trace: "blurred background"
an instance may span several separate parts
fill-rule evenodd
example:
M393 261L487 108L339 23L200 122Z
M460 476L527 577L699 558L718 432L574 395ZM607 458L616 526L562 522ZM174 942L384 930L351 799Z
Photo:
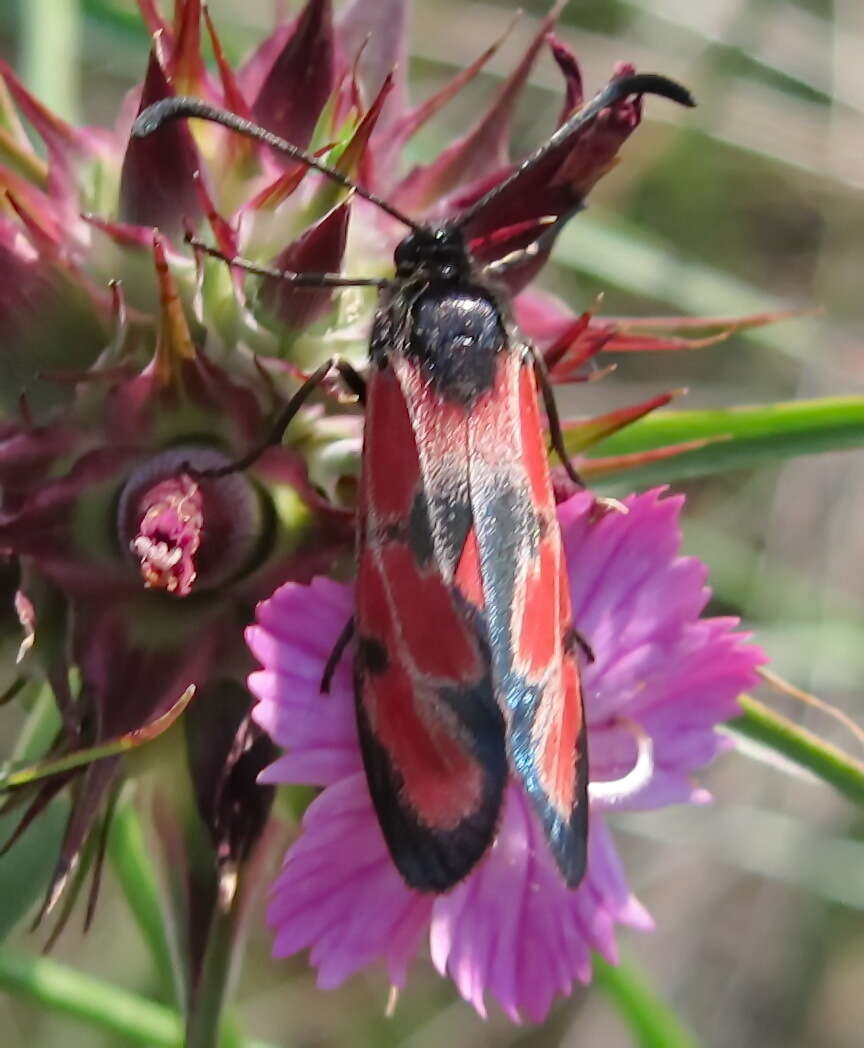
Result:
M590 209L571 223L544 275L545 285L581 309L603 292L603 313L614 315L730 315L785 308L822 309L700 351L620 357L618 372L607 381L567 392L569 410L597 412L685 384L691 391L683 407L722 406L864 391L862 248L864 241L864 3L854 0L570 0L559 33L581 58L588 94L604 83L618 59L682 79L694 92L700 107L691 113L651 100L645 125L624 148L624 161L592 195ZM658 922L653 936L621 935L622 955L638 967L706 1047L860 1048L864 1038L864 821L826 787L734 752L721 759L703 779L717 797L713 813L678 809L617 821L617 835L634 888ZM715 613L740 615L769 652L777 672L861 720L864 707L864 458L860 452L835 453L687 482L686 547L711 565ZM382 972L355 979L337 993L319 994L302 959L274 964L260 923L252 936L238 998L244 1030L278 1045L521 1046L628 1046L632 1037L602 992L590 989L558 1003L544 1027L513 1029L496 1010L482 1023L422 958L392 1020L383 1016L387 990ZM87 123L111 123L125 92L143 75L149 42L132 0L5 0L0 5L0 54L17 67L29 87L66 118ZM415 100L425 95L479 54L510 22L517 4L417 0L413 22L411 73ZM141 993L154 993L149 961L107 871L107 882L93 931L82 938L74 921L55 950L57 957ZM418 154L429 153L467 127L516 59L548 5L526 0L523 16L485 72L416 143ZM0 1000L0 1043L6 1048L124 1045L8 997ZM514 151L526 151L552 129L560 107L560 77L547 54L535 71L516 123ZM241 57L272 24L274 0L209 0L230 58ZM859 744L824 716L765 691L763 697L851 751ZM44 937L18 930L13 945L25 953L38 953ZM0 750L6 753L15 718L3 710Z

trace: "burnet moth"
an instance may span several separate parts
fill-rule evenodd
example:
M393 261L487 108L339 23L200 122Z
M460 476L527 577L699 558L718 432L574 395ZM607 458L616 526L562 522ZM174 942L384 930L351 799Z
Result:
M588 759L578 663L581 640L571 621L570 600L538 397L542 394L552 445L575 481L581 484L569 460L542 360L512 320L501 278L507 266L529 259L539 242L485 267L473 260L463 232L470 219L604 109L627 96L654 92L686 106L694 103L685 88L661 76L643 73L614 80L566 122L510 175L459 215L441 225L420 225L343 174L243 118L193 98L161 100L140 114L132 133L144 137L168 120L190 116L218 122L308 165L378 206L411 230L395 250L395 278L363 281L330 274L290 274L225 257L231 265L309 286L375 285L380 288L365 378L336 358L322 364L290 399L273 432L275 440L324 376L335 367L366 406L357 528L355 614L331 656L328 678L353 636L357 724L369 789L391 857L407 884L418 891L446 892L469 873L494 841L508 777L514 774L529 795L561 875L571 888L580 883L586 865ZM246 468L261 451L259 447L229 468Z

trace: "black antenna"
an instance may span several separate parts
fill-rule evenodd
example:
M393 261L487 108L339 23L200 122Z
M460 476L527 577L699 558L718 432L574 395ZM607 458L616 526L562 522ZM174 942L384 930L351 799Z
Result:
M155 132L165 123L176 119L192 117L220 124L240 134L261 142L317 171L369 201L414 231L421 232L424 228L385 200L358 185L346 175L257 124L234 113L192 97L180 96L162 100L151 105L139 114L132 127L132 136L143 138Z
M695 107L695 102L687 89L678 83L659 74L647 73L622 77L613 80L583 107L556 130L553 135L520 164L510 175L462 212L455 225L462 227L470 221L484 208L583 126L595 119L600 112L631 94L657 94L688 107Z

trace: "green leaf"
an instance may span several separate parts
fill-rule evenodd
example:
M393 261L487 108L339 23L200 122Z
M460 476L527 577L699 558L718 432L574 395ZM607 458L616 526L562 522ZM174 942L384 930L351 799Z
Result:
M82 0L82 8L87 19L92 21L94 30L98 29L102 32L110 32L126 40L131 40L140 45L141 53L145 53L148 42L148 36L146 27L139 13L123 0Z
M746 737L774 751L820 778L856 804L864 807L864 764L785 717L775 712L754 698L744 695L740 700L743 714L727 723L732 732Z
M56 114L73 123L78 121L81 94L79 49L81 15L78 0L30 0L21 6L23 47L22 62L25 82L38 99Z
M181 1048L183 1043L182 1022L177 1014L164 1006L115 985L107 983L47 957L26 957L7 950L0 950L0 987L11 993L27 998L46 1009L65 1014L101 1031L115 1034L126 1041L152 1048ZM248 1048L272 1048L263 1042L248 1040L242 1043Z
M85 747L57 757L53 757L22 767L0 768L0 792L13 788L29 785L39 780L73 770L106 758L128 752L157 738L171 727L187 707L196 691L196 685L190 685L170 708L147 725L90 747Z
M595 954L593 958L594 982L604 990L628 1024L634 1036L634 1043L642 1048L696 1048L697 1043L691 1035L682 1025L672 1009L656 996L654 992L634 969L624 964L613 966Z
M624 477L628 486L663 482L753 466L805 454L864 446L864 396L849 396L723 409L655 413L636 422L605 440L598 450L603 457L637 453L656 448L701 439L713 439L713 443L668 459L635 467L616 475Z
M108 853L114 874L119 882L133 916L148 947L156 969L165 989L167 999L178 1005L183 1000L185 992L182 974L172 953L166 931L166 920L160 900L157 878L138 815L130 800L123 799L117 808L111 826L108 843Z
M57 861L61 838L68 813L68 805L64 799L55 799L40 815L8 852L0 858L0 942L4 939L23 918L37 900L46 892L52 872ZM13 831L23 812L16 811L0 820L0 840L5 842Z
M167 1008L113 985L104 983L90 976L45 957L34 958L22 956L0 949L0 988L27 997L42 1007L67 1014L87 1024L149 1048L180 1048L182 1033L182 1025L178 1016Z
M4 939L46 890L57 859L62 835L68 812L68 799L59 796L52 801L8 852L0 857L0 942ZM45 686L40 692L20 732L16 746L16 756L25 760L43 751L49 746L59 722L50 690ZM0 842L6 843L26 809L16 808L0 819Z

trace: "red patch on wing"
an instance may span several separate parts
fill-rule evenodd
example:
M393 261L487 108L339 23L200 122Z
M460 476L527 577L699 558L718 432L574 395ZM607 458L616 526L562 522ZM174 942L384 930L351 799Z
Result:
M475 608L480 609L484 607L485 601L483 589L478 545L476 533L473 526L469 532L456 569L454 580L455 585L464 598Z
M520 369L519 382L519 414L522 451L522 464L530 484L531 493L536 509L541 510L553 505L548 456L544 431L538 405L538 393L533 371L526 365Z
M576 752L582 725L582 699L578 670L573 655L565 654L560 665L560 671L550 679L544 692L535 726L540 728L535 734L541 783L553 806L564 819L569 818L575 801L576 779Z
M410 658L421 673L456 684L469 683L482 676L482 667L474 634L464 615L457 609L451 587L444 582L436 570L422 570L409 547L393 542L384 547L378 554L394 607L398 609L398 625L400 640L410 653Z
M521 590L520 606L514 610L514 618L519 624L519 631L514 644L519 666L531 680L537 680L549 669L556 657L560 656L560 637L559 600L556 592L557 560L560 550L558 535L554 538L541 541L536 559L527 564Z
M362 491L367 503L359 508L361 513L372 507L378 519L406 519L410 513L412 502L421 482L419 457L415 438L404 397L392 369L373 372L367 384L367 405L364 447L374 448L374 455L364 455Z
M578 666L573 653L566 647L572 616L566 567L554 504L545 434L540 415L536 382L533 370L525 365L519 373L519 413L523 468L537 515L545 524L545 533L539 543L535 557L528 558L519 575L520 608L514 614L514 651L516 663L527 678L543 685L533 729L534 752L540 782L552 806L563 820L569 820L577 799L577 751L583 746L583 704Z
M463 629L441 638L437 621L424 618L428 608L425 595L417 605L396 603L400 617L394 621L388 596L395 578L393 561L379 569L373 551L368 549L360 558L358 581L360 601L357 610L358 633L362 641L375 641L387 655L383 665L374 671L364 668L361 697L375 740L383 747L404 781L405 802L418 813L424 823L440 830L453 829L480 805L484 782L483 771L463 741L455 712L440 700L433 685L413 665L424 651L434 653L439 674L448 678L465 666L454 664L469 657L475 673L480 669L477 654L470 648ZM422 620L426 628L421 647L407 638ZM429 621L435 622L434 642L430 643ZM417 614L409 614L414 606Z
M475 758L470 754L454 731L454 714L438 703L434 694L423 693L396 658L384 673L365 677L361 697L377 742L387 750L394 767L398 769L403 781L404 796L401 800L417 813L424 824L437 830L453 830L478 807L482 799L483 773ZM421 703L428 708L425 716L421 715ZM432 712L441 719L436 721L429 716Z

